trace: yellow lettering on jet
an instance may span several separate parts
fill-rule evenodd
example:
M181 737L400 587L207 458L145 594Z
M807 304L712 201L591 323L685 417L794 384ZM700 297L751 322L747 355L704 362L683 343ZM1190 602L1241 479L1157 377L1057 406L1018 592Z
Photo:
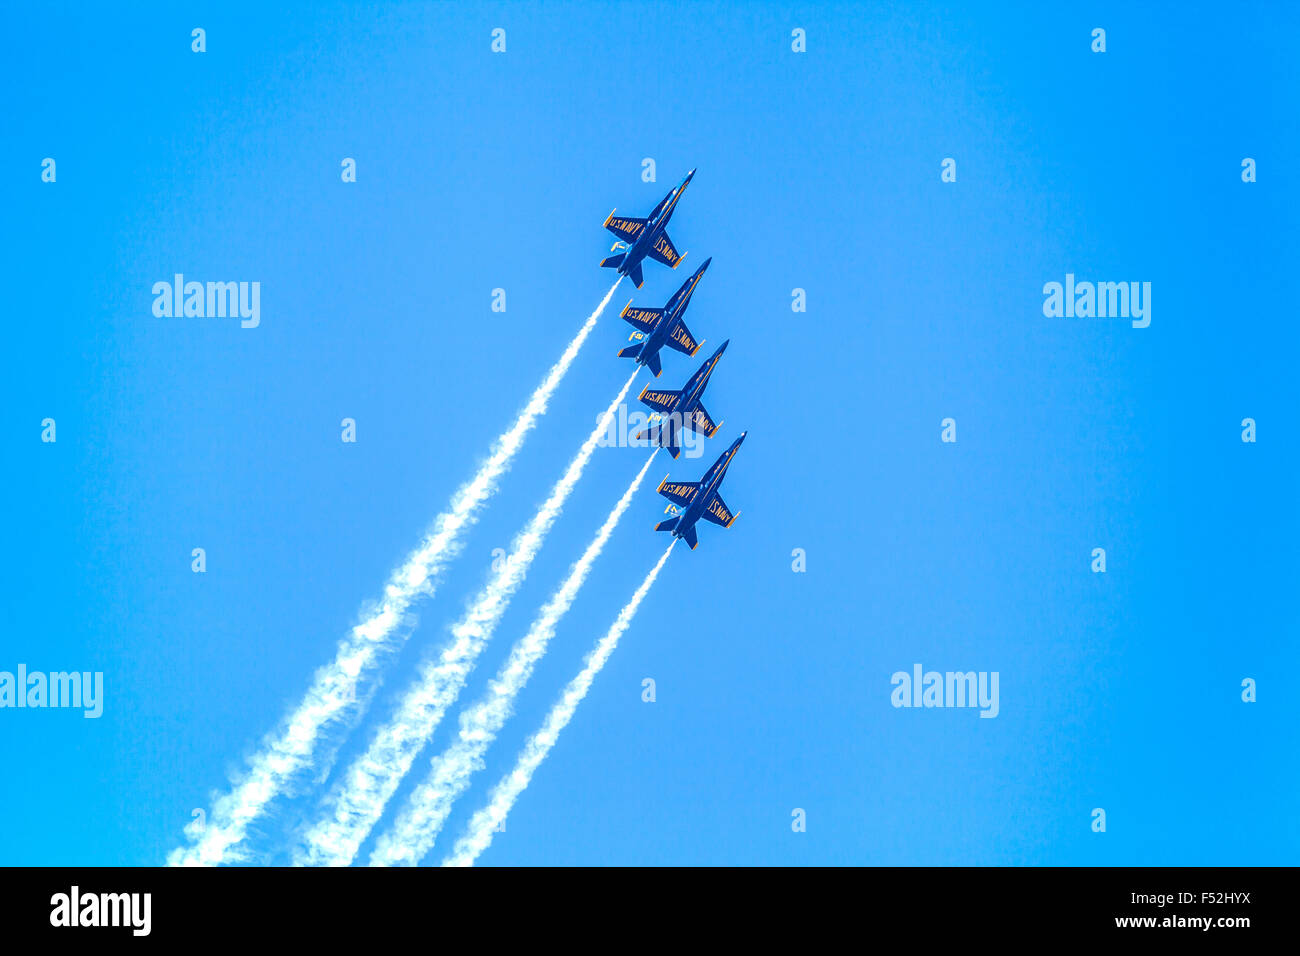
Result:
M655 251L661 254L671 265L679 258L676 253L672 248L666 237L661 236L656 242L655 247Z

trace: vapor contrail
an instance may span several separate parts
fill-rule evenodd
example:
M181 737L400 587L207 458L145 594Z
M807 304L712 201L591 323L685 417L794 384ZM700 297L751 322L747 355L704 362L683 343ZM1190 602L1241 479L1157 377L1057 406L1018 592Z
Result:
M556 742L560 733L571 719L595 678L614 650L669 556L676 541L675 537L609 629L586 658L583 669L566 687L560 699L549 713L540 730L527 741L512 771L499 782L490 794L488 805L476 812L469 823L467 833L458 840L452 852L443 862L442 866L470 866L491 843L493 836Z
M451 629L453 640L438 656L426 662L389 722L379 729L366 752L353 763L328 801L333 807L305 836L306 846L294 855L298 865L348 865L435 728L454 701L561 510L640 369L630 375L548 497L514 542L510 552L464 615Z
M416 865L431 849L456 799L465 791L475 770L481 766L484 754L511 715L515 699L530 678L563 616L570 609L590 570L631 501L656 456L658 448L648 458L555 594L551 597L525 635L512 649L509 658L482 698L461 713L458 739L434 762L430 776L415 789L391 830L379 839L369 862L375 866Z
M170 865L216 865L243 856L238 847L247 834L247 828L285 788L292 777L309 763L323 731L350 711L358 699L358 685L400 634L398 629L413 601L435 591L436 577L459 550L461 534L476 521L479 510L496 489L499 480L535 424L622 280L615 282L538 387L510 429L500 435L477 473L455 493L449 509L438 517L420 545L390 577L381 600L365 610L362 620L339 642L334 661L318 670L303 700L250 759L248 769L230 791L216 800L205 824L196 821L185 828L194 844L174 849L167 859Z

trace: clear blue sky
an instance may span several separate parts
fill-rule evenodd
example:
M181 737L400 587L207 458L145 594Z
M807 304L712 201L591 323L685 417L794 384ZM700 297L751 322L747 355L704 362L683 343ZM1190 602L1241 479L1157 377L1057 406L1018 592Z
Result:
M725 425L700 459L655 468L692 480L745 428L750 432L723 489L741 520L678 553L482 864L1277 864L1297 861L1297 736L1296 247L1295 7L1288 5L1003 5L543 4L318 6L219 3L194 10L25 6L7 13L0 62L10 99L0 167L6 202L5 534L0 669L103 671L105 714L0 709L2 863L157 864L288 706L514 414L609 285L607 212L643 215L691 166L700 169L669 230L690 267L714 256L687 319L707 347L731 338L706 400ZM340 756L350 757L532 512L626 376L625 283L521 455ZM664 504L648 486L632 506L439 844L448 847L667 542L650 531ZM642 463L640 450L600 449L461 699L476 697ZM174 275L261 282L261 324L153 317L151 286ZM1000 715L890 707L892 672L924 667L1000 673ZM1152 323L1044 317L1042 286L1066 276L1152 282ZM264 820L255 845L274 859L315 801L311 790ZM638 304L661 305L686 275L649 264ZM698 363L667 352L662 386L678 387ZM489 52L491 28L507 29L507 54ZM207 53L190 52L191 28L207 29ZM340 442L342 418L357 420L358 443ZM357 159L358 182L340 182L342 158ZM1092 28L1107 29L1107 53L1090 52ZM40 182L42 158L57 159L57 183ZM207 573L190 572L193 547L207 549ZM1258 183L1241 182L1242 158L1258 161ZM957 444L939 441L944 417L957 420ZM1094 547L1107 549L1107 573L1089 571ZM957 183L939 181L944 157L957 160ZM1258 421L1257 443L1239 440L1244 417ZM1258 681L1258 703L1239 700L1245 677ZM807 54L790 51L793 28L807 30ZM642 158L657 161L658 183L641 182ZM57 419L57 443L39 441L45 417ZM1094 807L1107 810L1107 833L1090 831ZM807 290L807 313L791 312L793 288ZM791 832L792 809L807 811L807 833Z

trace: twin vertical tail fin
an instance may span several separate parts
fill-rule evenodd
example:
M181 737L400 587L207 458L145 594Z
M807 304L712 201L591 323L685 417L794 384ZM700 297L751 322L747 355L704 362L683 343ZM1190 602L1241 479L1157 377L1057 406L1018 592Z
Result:
M680 532L680 536L684 539L691 550L695 550L698 544L697 532L695 526L691 525ZM661 522L655 526L655 531L675 531L681 519L680 517L674 517Z
M630 277L636 288L640 289L644 284L642 266L640 262L626 270L622 268L626 258L627 253L621 253L602 259L600 267L617 269L624 274Z
M680 430L675 426L673 418L669 417L662 422L644 430L635 436L636 441L648 441L653 445L666 449L674 459L678 458L681 450L680 435Z
M618 352L618 357L639 359L643 364L647 366L656 378L662 373L661 361L657 350L652 353L642 354L645 343L644 341L627 347Z

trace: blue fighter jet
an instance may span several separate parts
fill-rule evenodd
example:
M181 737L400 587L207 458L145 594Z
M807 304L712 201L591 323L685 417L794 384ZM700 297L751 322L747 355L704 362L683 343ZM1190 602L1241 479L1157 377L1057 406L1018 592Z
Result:
M715 424L700 402L712 372L729 342L725 343L694 373L681 390L653 389L647 385L638 398L642 403L655 410L650 428L636 436L637 440L649 439L653 444L666 448L674 459L679 456L681 444L681 429L687 428L711 439L722 423Z
M723 501L717 491L734 456L747 434L743 432L732 446L718 458L699 482L669 482L667 478L658 487L657 492L673 503L665 509L677 515L656 525L655 531L671 531L673 536L683 538L693 551L698 545L696 525L700 517L726 528L732 526L740 512L733 514Z
M657 378L662 371L659 353L661 348L666 345L689 356L694 356L703 343L696 341L681 319L700 279L711 262L711 257L676 291L663 308L634 308L630 301L619 316L637 329L629 338L638 344L623 348L617 356L634 358L638 364L647 366Z
M677 203L695 173L693 168L678 186L668 193L646 218L618 216L612 211L603 226L619 238L610 251L625 250L619 254L608 257L600 263L601 267L615 268L619 274L629 276L638 289L643 285L642 262L647 256L675 269L685 254L678 253L665 231Z

